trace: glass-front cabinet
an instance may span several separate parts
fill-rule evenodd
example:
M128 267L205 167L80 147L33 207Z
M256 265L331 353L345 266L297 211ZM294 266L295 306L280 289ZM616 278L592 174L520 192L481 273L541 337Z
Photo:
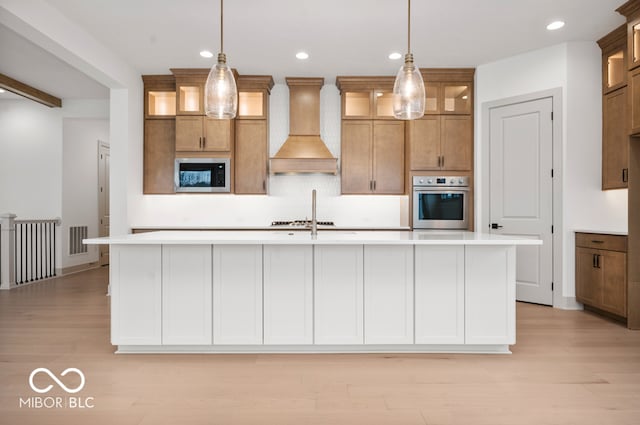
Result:
M640 65L640 19L637 19L632 22L629 25L630 34L629 38L630 48L630 60L629 69L632 69Z
M186 84L181 84L177 85L178 98L177 105L177 115L204 115L204 87L202 84L188 83Z
M469 114L471 107L471 98L470 87L468 84L448 83L442 83L442 90L443 104L442 113L447 114Z
M237 118L242 119L262 119L266 118L266 101L267 97L263 91L239 91L238 96L238 111Z

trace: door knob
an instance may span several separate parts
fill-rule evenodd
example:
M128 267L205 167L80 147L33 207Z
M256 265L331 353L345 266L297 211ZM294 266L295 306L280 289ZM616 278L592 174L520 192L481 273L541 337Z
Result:
M503 228L503 226L498 224L499 223L491 223L490 227L492 228L490 229L498 229Z

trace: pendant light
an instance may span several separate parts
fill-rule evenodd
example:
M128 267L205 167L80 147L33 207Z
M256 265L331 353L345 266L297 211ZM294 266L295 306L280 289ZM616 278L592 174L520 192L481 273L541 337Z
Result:
M235 118L237 111L237 86L232 71L226 63L226 56L223 52L223 0L220 0L220 51L217 64L211 68L205 86L205 112L208 117L220 119L231 119Z
M411 7L411 0L408 0L408 47L404 65L400 69L396 77L393 90L393 112L395 118L405 120L411 120L419 118L424 115L425 103L425 89L423 80L420 71L413 63L413 56L410 49Z

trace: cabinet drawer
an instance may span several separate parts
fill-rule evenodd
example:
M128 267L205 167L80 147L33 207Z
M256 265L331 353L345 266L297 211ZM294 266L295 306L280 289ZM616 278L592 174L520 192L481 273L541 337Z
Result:
M592 233L576 233L576 246L579 247L608 250L624 252L627 252L627 236L611 235Z

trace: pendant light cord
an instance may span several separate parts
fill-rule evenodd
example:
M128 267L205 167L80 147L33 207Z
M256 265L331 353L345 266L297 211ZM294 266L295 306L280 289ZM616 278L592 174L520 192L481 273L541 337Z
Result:
M410 43L411 25L411 0L408 0L408 49L407 53L411 53Z
M222 53L224 52L223 43L223 0L220 0L220 52Z

